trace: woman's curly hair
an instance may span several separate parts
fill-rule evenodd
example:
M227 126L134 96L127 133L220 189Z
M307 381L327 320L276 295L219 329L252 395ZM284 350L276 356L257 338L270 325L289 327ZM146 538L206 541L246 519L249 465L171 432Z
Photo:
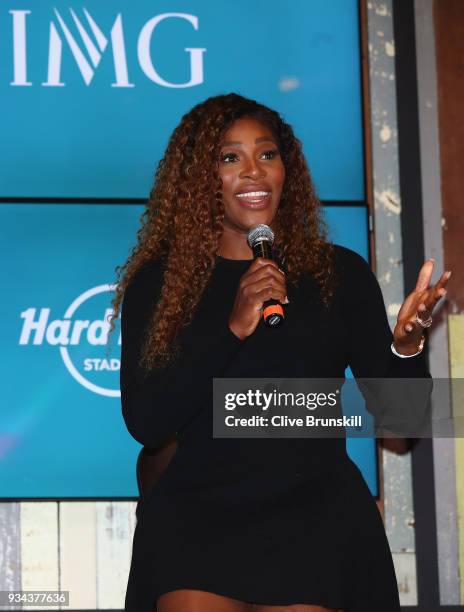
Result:
M142 216L136 244L124 265L117 267L118 284L113 301L112 326L119 313L124 292L140 268L150 261L163 260L164 278L160 296L147 327L139 363L147 370L166 365L174 358L176 352L175 341L180 328L189 324L214 269L224 216L218 161L223 136L235 120L245 117L255 118L270 128L277 139L286 174L280 202L273 224L276 236L274 249L284 257L287 282L297 284L303 273L309 272L319 284L322 302L328 307L334 292L333 263L333 246L327 241L327 230L320 213L320 206L301 147L291 128L275 111L250 99L233 93L209 98L185 114L171 136L165 154L157 168L154 185Z

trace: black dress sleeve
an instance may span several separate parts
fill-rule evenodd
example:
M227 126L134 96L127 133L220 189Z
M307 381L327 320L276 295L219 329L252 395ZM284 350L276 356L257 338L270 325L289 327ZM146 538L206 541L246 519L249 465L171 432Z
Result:
M415 357L401 358L393 354L391 347L393 336L388 320L382 292L376 277L365 260L361 256L347 248L338 246L337 251L342 295L342 315L348 324L349 344L349 364L355 377L376 378L386 377L403 378L430 377L427 366L424 352Z
M430 400L433 385L423 352L416 356L408 358L401 358L393 354L391 347L393 336L388 320L382 293L376 277L364 259L354 252L347 249L340 249L339 254L342 274L343 314L349 324L349 364L360 389L366 401L366 407L376 418L377 436L386 430L402 437L415 437L425 432L431 407Z
M122 336L120 382L123 418L130 433L139 443L155 449L190 421L210 399L212 390L212 378L220 376L246 341L235 336L226 323L213 334L182 346L180 357L171 365L153 370L147 375L139 365L139 357L146 327L160 294L162 281L161 265L157 262L145 266L137 275L125 291L121 316L121 330Z

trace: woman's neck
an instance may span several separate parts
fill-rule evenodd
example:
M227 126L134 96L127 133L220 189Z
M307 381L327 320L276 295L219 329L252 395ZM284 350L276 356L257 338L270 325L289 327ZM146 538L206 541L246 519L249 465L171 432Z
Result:
M253 260L253 254L252 250L248 244L247 239L248 234L230 229L225 227L223 233L219 241L217 254L226 259L247 260Z

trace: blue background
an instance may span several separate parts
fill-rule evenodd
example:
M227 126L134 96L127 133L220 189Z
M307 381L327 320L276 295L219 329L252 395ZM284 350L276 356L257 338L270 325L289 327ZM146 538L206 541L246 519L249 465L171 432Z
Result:
M21 313L29 308L51 308L50 320L61 319L74 298L93 287L115 281L114 267L124 261L136 237L142 206L127 203L133 198L146 199L152 184L155 169L170 135L183 113L210 95L235 91L276 108L291 125L302 142L320 199L345 203L325 208L333 239L367 257L366 206L349 206L349 202L364 202L364 176L358 0L294 0L285 4L277 0L237 0L232 4L223 0L189 0L128 3L122 0L106 3L90 0L84 5L109 41L89 84L85 83L60 26L55 7L87 60L91 60L70 14L70 7L95 42L81 6L62 1L37 0L27 5L12 4L0 11L0 91L2 106L0 121L0 240L2 274L7 300L0 301L0 319L3 403L0 413L0 494L4 497L129 497L137 495L134 464L140 446L128 434L121 416L119 399L98 395L80 385L65 368L58 345L18 345L22 324ZM190 88L165 88L151 81L142 70L137 55L137 41L141 30L153 16L168 12L187 13L198 16L198 30L185 20L167 19L157 27L151 41L150 56L158 73L167 81L181 83L190 79L190 58L185 48L204 48L204 83ZM13 10L29 10L26 20L27 87L13 85ZM117 15L121 15L130 88L112 87L115 77L110 32ZM375 445L372 440L350 439L347 446L373 492L377 494ZM52 22L62 42L61 88L43 86L48 74L49 36ZM93 298L79 308L76 318L101 319L110 293ZM85 340L68 350L74 364L88 357L104 357L104 347L91 347ZM86 373L91 382L116 388L117 372ZM12 203L12 198L24 198L28 203ZM112 357L119 354L119 346L113 347Z
M26 18L27 44L27 77L32 86L13 86L12 17L4 7L0 13L0 96L2 103L0 123L0 197L26 197L145 198L151 185L156 165L171 133L182 115L198 102L212 95L235 91L276 108L293 126L304 147L320 197L326 200L364 200L361 92L358 9L356 0L295 0L283 3L279 0L236 0L232 3L221 0L140 1L133 3L117 0L107 3L91 0L82 5L71 5L67 0L37 1L25 5L31 12ZM142 70L137 58L137 42L142 26L155 15L173 11L196 15L199 20L198 31L184 19L167 19L156 28L152 38L151 55L155 68L168 82L183 83L190 79L190 62L185 47L204 48L204 83L190 88L176 89L163 87L150 80ZM82 9L86 8L109 41L90 84L86 85L54 13L56 8L85 55L89 58L69 11L71 6L84 26L90 31ZM116 80L109 32L119 12L122 19L130 88L110 87ZM63 41L61 78L65 87L44 87L47 77L50 21ZM283 83L294 84L295 88L285 90ZM16 2L11 8L22 8Z
M0 205L1 271L8 300L0 300L0 334L3 340L0 350L4 371L2 386L3 408L0 414L0 492L4 497L112 497L136 495L135 462L140 445L129 436L122 419L119 398L106 397L90 391L77 382L66 369L60 356L59 347L46 344L34 345L32 334L28 345L18 345L24 319L19 316L28 308L36 308L36 320L39 308L50 308L49 320L62 319L66 310L76 297L92 287L114 282L114 267L126 258L134 240L143 208L139 205L69 204L4 204ZM326 215L335 241L367 256L366 207L326 207ZM375 442L369 439L349 439L348 450L361 469L374 494L376 490ZM110 293L89 300L78 309L74 318L94 320L101 317L111 298ZM105 357L106 347L91 347L83 336L79 345L68 349L74 363L78 364L88 357ZM111 388L118 387L118 372L84 373L92 381ZM119 357L117 329L111 341L110 357Z

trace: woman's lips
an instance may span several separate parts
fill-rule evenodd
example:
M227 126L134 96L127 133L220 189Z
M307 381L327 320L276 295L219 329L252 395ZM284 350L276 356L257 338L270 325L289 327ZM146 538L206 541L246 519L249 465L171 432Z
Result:
M267 191L253 191L248 192L244 192L236 194L236 198L239 204L247 208L259 209L267 206L269 202L271 196L271 192Z

